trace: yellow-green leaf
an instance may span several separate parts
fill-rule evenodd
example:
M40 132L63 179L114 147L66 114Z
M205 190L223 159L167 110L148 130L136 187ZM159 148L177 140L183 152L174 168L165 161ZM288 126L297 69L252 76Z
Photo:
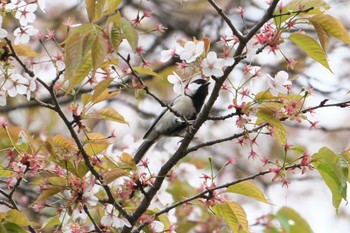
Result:
M18 56L29 57L33 58L36 57L40 57L41 55L34 51L31 46L27 45L13 45L13 47L15 51Z
M96 97L96 98L91 101L95 104L100 102L111 98L119 94L119 91L111 91L110 89L106 88L102 93L97 96Z
M57 135L51 138L48 138L48 142L52 145L54 146L58 146L68 150L77 151L79 151L78 150L75 144L72 139L68 139L65 137L61 135Z
M291 233L314 233L309 225L297 212L292 209L288 207L283 207L277 212L276 217L280 223L284 231L282 232Z
M6 213L6 221L9 222L16 224L20 226L26 226L31 225L31 224L25 215L21 212L17 210L11 210Z
M288 39L292 41L302 49L307 55L313 59L318 62L330 71L332 72L331 68L329 66L325 51L322 48L318 42L311 37L300 33L293 33Z
M95 118L109 120L125 124L127 124L127 123L122 115L115 110L114 108L108 107L103 109L102 109L91 115L87 116L89 118Z
M49 177L48 180L48 184L53 185L51 186L56 186L60 187L62 186L66 186L67 180L67 178L65 177Z
M83 139L84 144L84 148L88 155L91 155L89 156L95 155L105 150L111 143L103 134L99 133L88 133Z
M85 0L85 3L88 17L90 22L92 22L94 17L95 11L96 0Z
M149 75L154 76L159 78L162 77L155 72L149 67L133 67L133 70L137 72L138 73Z
M320 41L322 48L326 51L327 48L329 43L330 37L329 35L324 29L318 22L310 20L313 25Z
M62 188L52 188L54 187L41 191L41 194L40 195L35 202L36 203L40 201L43 201L53 196L62 191Z
M214 213L220 218L222 218L226 223L230 229L233 233L247 233L249 232L248 223L245 211L244 210L241 205L235 202L228 202L226 203L220 204L216 204L213 208Z
M317 15L313 16L310 20L313 24L315 23L321 26L323 30L327 33L340 40L350 45L350 37L347 30L339 20L335 18L330 15L324 14L320 15Z
M7 222L2 224L0 222L0 232L5 233L27 233L27 231L20 226L14 223Z
M119 168L114 168L110 171L108 171L103 174L104 181L108 184L117 179L128 174L128 173L125 169Z
M85 94L82 94L81 99L84 106L85 106L92 101L92 95L87 93L83 93Z
M110 33L109 38L110 42L115 50L119 50L118 49L123 39L123 35L119 27L117 27L113 26Z
M121 156L119 156L119 159L123 162L131 166L135 166L135 163L131 155L127 153L123 152Z
M312 155L313 160L314 160L313 164L320 174L330 190L332 194L332 199L333 205L337 211L343 198L346 202L347 194L347 187L348 173L349 165L346 160L342 155L338 155L326 147L323 147L316 153Z
M68 91L72 90L75 86L79 85L87 76L90 72L92 68L92 59L90 54L87 54L82 61L81 64L71 77L66 77L69 81L69 89Z
M275 127L276 130L275 135L276 138L283 146L286 142L286 136L287 132L282 122L278 119L274 117L273 105L264 105L259 108L257 113L256 115L258 118L256 123L259 124L263 122L266 122Z
M93 21L96 21L100 19L103 15L104 8L105 6L106 0L97 0L96 3L94 11L94 16Z
M60 218L59 220L60 216L58 215L53 216L55 217L47 218L46 220L43 224L43 229L48 228L50 228L54 226L60 225L61 223Z
M95 40L92 46L92 50L91 54L92 58L92 66L95 72L98 68L100 68L104 61L107 55L108 51L107 44L105 40L102 35L97 35Z
M103 13L106 14L112 14L117 8L120 4L121 4L122 0L107 0L108 6L107 10Z
M96 100L108 87L113 80L113 78L107 78L97 84L94 90L94 92L92 96L92 101Z
M123 18L120 18L118 25L124 34L126 39L130 45L134 53L135 52L138 45L138 35L136 30L127 19Z
M263 202L269 204L270 204L268 200L266 198L263 192L253 183L248 181L244 181L229 187L230 188L227 188L226 192L230 192L244 195L255 199L261 202Z

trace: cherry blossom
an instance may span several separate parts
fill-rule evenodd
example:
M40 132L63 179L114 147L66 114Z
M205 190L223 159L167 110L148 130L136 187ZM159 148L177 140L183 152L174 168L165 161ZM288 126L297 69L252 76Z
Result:
M29 80L29 84L26 92L27 100L29 101L31 96L31 92L34 92L35 91L37 86L36 83L36 78L32 78Z
M0 106L5 106L7 102L7 97L5 91L1 90L0 91Z
M167 79L168 79L169 83L173 84L173 89L174 93L179 94L181 94L183 91L183 87L181 79L177 74L178 73L173 72L173 75L169 75Z
M152 230L152 232L164 232L164 224L162 222L158 221L152 221L154 222L150 223L150 227Z
M106 207L106 211L104 216L101 219L101 223L106 226L111 226L117 228L123 228L124 226L131 227L131 225L127 219L125 218L120 218L117 216L119 215L114 213L114 208L112 205L108 204Z
M176 41L174 41L173 47L171 49L167 50L165 50L161 51L161 56L160 61L162 62L166 62L172 58L173 56L178 55L185 49Z
M268 84L270 88L270 91L273 96L278 96L279 93L286 94L287 94L288 90L286 86L287 85L292 85L291 81L288 80L288 73L284 71L279 71L273 79L268 73L267 75L269 79L268 80Z
M27 91L29 83L28 80L19 74L10 74L3 87L7 92L10 97L14 97L18 94L24 95Z
M225 65L225 60L221 58L217 58L217 54L215 52L211 51L212 52L209 52L207 56L202 62L202 71L205 76L213 76L211 75L218 77L222 76L224 74L223 69Z
M180 58L181 60L185 60L188 63L190 63L196 60L204 51L204 43L205 42L201 41L196 44L192 41L188 41L185 45L183 50L180 54Z
M39 31L32 26L30 25L26 25L28 26L22 26L17 28L14 32L14 36L16 37L14 41L14 44L18 44L23 43L25 44L29 42L30 38L30 36L32 36L36 35Z
M34 13L36 11L37 7L37 5L35 4L26 4L28 3L21 1L18 5L18 9L15 15L15 16L19 21L22 26L26 26L28 23L32 23L35 21L36 17Z
M6 37L8 33L5 29L1 28L3 19L1 15L0 17L0 39L3 38L5 38Z
M17 8L18 6L19 0L11 0L11 2L6 4L5 9L5 10L10 11L11 11Z

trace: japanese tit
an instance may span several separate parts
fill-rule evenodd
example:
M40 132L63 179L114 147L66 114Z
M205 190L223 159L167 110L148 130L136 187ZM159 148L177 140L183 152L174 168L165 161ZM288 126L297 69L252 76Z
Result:
M148 150L157 140L163 136L180 136L185 129L186 128L186 124L183 119L184 118L187 120L195 120L203 105L205 99L208 94L208 88L209 82L203 79L196 79L187 85L183 94L179 96L174 99L170 106L177 114L175 114L167 108L156 118L152 124L143 137L144 141L143 142L138 149L134 157L134 160L136 164L141 160Z

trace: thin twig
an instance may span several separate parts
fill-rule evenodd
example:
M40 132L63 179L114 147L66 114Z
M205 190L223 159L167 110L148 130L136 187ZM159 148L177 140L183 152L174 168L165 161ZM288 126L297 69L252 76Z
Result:
M208 0L208 1L213 7L217 12L224 20L227 24L231 30L234 36L235 35L238 39L240 41L244 39L244 38L241 32L238 30L236 28L233 24L229 17L225 14L221 8L213 1L215 0Z

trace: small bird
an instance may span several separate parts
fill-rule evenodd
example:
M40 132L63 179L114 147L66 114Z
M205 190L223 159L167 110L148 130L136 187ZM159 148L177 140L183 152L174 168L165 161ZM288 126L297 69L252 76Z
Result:
M134 162L137 164L142 158L153 144L159 139L163 136L181 136L181 133L186 129L186 123L183 118L190 121L195 120L203 105L205 99L208 94L208 85L211 83L206 80L202 79L196 79L187 85L183 94L179 96L174 99L170 106L176 114L172 112L167 108L156 118L152 124L143 137L144 141L143 142L138 149L134 157Z

